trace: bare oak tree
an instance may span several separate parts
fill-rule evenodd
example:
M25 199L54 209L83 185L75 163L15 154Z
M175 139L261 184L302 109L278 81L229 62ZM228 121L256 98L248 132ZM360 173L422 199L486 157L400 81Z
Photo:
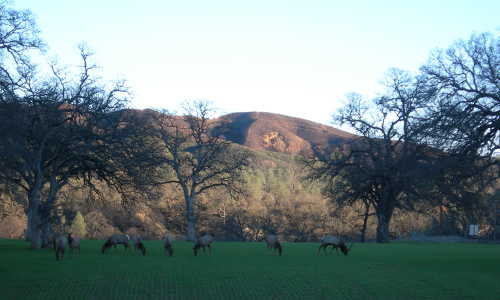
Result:
M208 102L202 101L186 102L184 115L175 115L164 111L153 114L156 119L154 125L155 135L158 139L158 150L163 156L162 164L164 168L163 179L156 183L161 184L177 184L182 190L186 208L187 232L187 239L195 241L196 236L197 215L195 210L198 196L211 189L224 188L231 194L240 193L241 174L248 164L248 154L243 150L233 145L220 136L211 132L211 122L210 118L213 111Z
M340 205L349 205L356 201L363 201L374 208L378 220L377 235L377 242L389 242L389 227L393 213L396 208L411 208L420 187L428 177L424 176L429 164L428 158L429 148L420 139L420 129L417 125L422 111L433 96L426 87L426 82L403 71L393 70L389 73L386 84L387 90L382 96L375 98L373 104L366 101L359 95L353 94L349 95L347 104L334 116L338 125L348 125L355 130L359 137L348 144L332 149L316 149L315 157L305 162L310 171L309 179L326 182L324 193Z
M138 148L137 137L134 133L134 126L126 126L127 122L122 111L128 100L128 90L123 82L116 82L109 87L102 83L95 74L96 67L89 61L90 55L88 51L81 47L82 64L76 79L54 66L52 76L48 78L44 78L36 73L34 68L25 70L22 74L23 80L2 90L2 98L0 102L0 181L20 186L27 193L26 209L28 220L27 237L31 242L32 248L40 248L46 241L50 228L52 208L62 187L76 181L82 182L91 186L94 180L102 180L117 187L123 187L134 182L130 176L134 160L144 148L142 144Z
M500 152L500 36L488 33L472 34L469 39L458 41L445 50L436 50L425 65L421 66L421 72L429 84L435 91L436 97L429 107L426 118L422 123L428 143L434 147L448 153L440 162L441 173L436 183L442 197L441 205L453 208L454 211L463 211L464 219L477 224L479 218L478 213L484 210L489 195L484 193L494 185L499 176L500 160L496 157Z
M498 160L494 156L498 154L500 139L500 72L500 39L490 34L476 34L467 41L459 41L445 51L436 51L422 68L419 76L413 76L397 71L390 75L386 93L375 99L375 106L371 108L360 96L350 95L348 104L336 115L337 124L351 126L361 137L346 148L335 151L318 151L316 159L308 162L312 171L311 178L328 181L326 193L340 203L346 204L361 200L367 201L374 207L378 220L377 241L382 242L387 241L390 219L395 208L411 208L413 199L433 198L434 205L445 205L465 211L471 221L478 217L472 212L484 202L480 191L489 188L498 176Z

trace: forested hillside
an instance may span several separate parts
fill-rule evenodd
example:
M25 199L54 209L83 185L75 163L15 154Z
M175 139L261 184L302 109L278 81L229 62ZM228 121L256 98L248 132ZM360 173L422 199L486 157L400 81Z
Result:
M367 222L367 239L374 239L376 220L370 210L366 216L365 206L357 204L351 207L339 207L323 196L319 184L306 180L302 154L306 155L313 146L326 146L330 143L339 143L354 136L331 127L300 119L266 113L240 113L223 116L213 122L216 131L221 121L230 129L225 137L251 152L250 166L244 174L244 194L233 197L223 190L211 191L200 198L197 207L199 221L198 231L214 232L219 240L259 240L264 232L275 231L289 241L315 241L326 233L340 233L359 240L365 218ZM180 189L172 185L161 186L147 197L136 197L124 206L121 195L101 182L97 182L100 194L75 182L62 190L53 213L57 230L69 230L78 211L83 214L88 238L103 238L115 232L138 234L148 238L159 238L167 232L182 237L185 231L185 206ZM422 205L416 212L397 211L391 229L394 238L419 233L452 234L460 233L466 225L463 212ZM22 238L26 225L26 218L23 208L25 200L21 194L3 184L0 229L1 237Z

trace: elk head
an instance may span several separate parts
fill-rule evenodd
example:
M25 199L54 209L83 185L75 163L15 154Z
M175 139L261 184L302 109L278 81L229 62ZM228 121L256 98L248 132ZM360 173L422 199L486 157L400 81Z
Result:
M146 254L146 249L143 243L141 241L138 245L138 248L141 252L144 257Z
M112 246L112 242L111 244L109 240L105 242L105 245L104 243L101 249L102 254L104 254L108 248L110 248Z
M348 248L344 241L340 241L337 246L346 257L352 248L353 244L353 243L350 244Z

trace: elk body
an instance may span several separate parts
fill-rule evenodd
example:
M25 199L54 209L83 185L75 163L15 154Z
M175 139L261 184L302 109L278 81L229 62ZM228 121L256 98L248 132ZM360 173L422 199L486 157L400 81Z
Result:
M128 249L129 245L130 238L128 235L118 234L114 234L107 239L105 243L102 247L101 251L103 254L107 251L106 250L113 246L115 247L118 245L123 245L125 249Z
M338 256L338 250L340 249L343 254L347 256L352 247L352 243L348 248L347 246L343 240L338 238L338 237L330 235L327 235L321 239L321 245L319 246L317 254L319 255L322 248L325 255L327 254L326 249L330 246L334 249L336 250Z
M78 237L74 237L73 238L72 233L68 233L68 234L67 238L69 247L71 250L71 252L78 250L78 253L80 253L80 238Z
M54 238L53 242L53 246L55 251L56 256L56 260L60 260L63 259L66 247L68 242L66 237L63 235L58 235Z
M197 239L195 244L193 248L194 254L196 256L197 256L199 249L202 248L204 253L205 253L205 248L208 247L209 253L210 255L211 253L211 244L213 241L213 236L209 234L206 234L201 237Z
M173 254L173 238L169 235L168 234L166 235L165 236L163 240L164 242L164 247L165 255L172 256Z
M269 234L271 235L267 235L265 239L266 245L268 249L273 249L274 253L275 251L279 251L278 252L281 257L282 251L282 247L280 242L279 241L277 236L273 234Z
M338 251L337 249L337 245L340 241L340 239L338 237L330 235L326 235L320 240L321 244L318 249L318 253L317 254L319 255L322 249L326 256L327 252L326 251L329 245L330 246L334 249Z

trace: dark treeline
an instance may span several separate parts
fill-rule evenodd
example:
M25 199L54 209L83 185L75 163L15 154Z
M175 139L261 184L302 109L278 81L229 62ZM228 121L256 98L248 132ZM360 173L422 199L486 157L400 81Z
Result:
M258 152L250 164L251 168L244 175L246 193L239 198L230 197L224 190L217 190L200 197L196 208L198 221L197 228L199 232L212 232L218 240L249 241L257 241L262 239L265 232L275 232L288 241L317 241L326 234L340 234L355 240L361 240L365 215L365 207L362 202L342 207L321 194L322 185L301 180L303 168L298 159L286 154ZM71 187L62 190L53 213L53 225L55 230L68 230L72 227L77 211L84 216L87 238L104 239L117 232L140 235L146 238L158 239L168 232L180 238L186 234L187 223L185 215L185 204L181 190L173 186L164 186L156 198L137 199L133 208L124 208L120 193L106 187L104 183L99 187L106 198L88 202L88 197L93 197L90 189L83 187ZM442 207L420 202L413 211L396 209L390 227L391 238L405 238L414 235L464 235L470 222L467 210L461 207ZM16 238L22 237L26 222L22 206L4 196L4 204L9 203L10 211L2 210L11 217L1 219L2 236ZM373 208L369 209L365 233L366 240L376 240L377 221ZM482 210L484 215L479 216L478 223L489 224L493 221L489 210ZM16 201L22 201L23 197L20 193Z
M124 81L104 82L98 75L89 50L80 46L81 66L71 70L54 64L45 67L31 63L32 52L42 54L46 51L30 12L13 10L2 0L0 9L0 234L9 237L25 237L34 249L46 246L54 233L73 231L90 238L103 238L117 232L136 234L156 239L168 232L193 240L202 232L211 232L220 240L260 240L266 231L283 235L283 240L304 241L318 240L324 234L346 235L353 239L375 239L379 242L416 233L437 234L465 234L468 224L486 224L494 227L494 202L498 195L497 185L500 115L500 39L490 34L474 34L469 40L458 42L445 51L436 51L417 75L394 69L388 73L384 92L372 101L355 94L348 95L347 104L334 115L335 124L351 126L359 136L345 143L314 148L314 155L307 157L253 150L226 140L224 125L213 120L213 111L208 101L187 102L181 113L158 110L137 111L128 108L130 92Z
M290 241L318 241L324 234L337 233L357 240L361 240L365 215L365 207L361 202L346 206L341 206L321 194L321 184L309 183L301 179L303 168L293 157L286 154L267 152L256 152L249 171L244 176L247 190L245 196L238 199L231 198L225 191L215 191L200 198L197 209L199 231L210 231L220 240L252 241L261 239L265 230L273 231ZM102 193L107 196L104 200L88 201L88 197L92 197L89 189L79 187L63 190L58 200L57 208L54 212L54 227L71 227L76 212L81 212L85 218L87 238L106 238L113 233L120 232L140 235L146 238L158 239L168 232L181 237L186 231L185 206L181 191L173 186L165 186L155 199L143 200L132 209L124 209L120 194L102 185ZM460 206L437 206L430 203L420 203L412 210L396 209L390 226L391 238L405 238L414 235L465 235L469 224L474 221L480 224L494 224L493 213L488 205L495 199L485 193L481 208L474 212ZM14 207L6 214L14 217L2 219L2 236L22 237L24 228L22 207L16 206L11 202L3 201ZM367 240L375 240L377 221L373 208L369 208L365 232ZM19 195L17 200L22 202L23 196Z

